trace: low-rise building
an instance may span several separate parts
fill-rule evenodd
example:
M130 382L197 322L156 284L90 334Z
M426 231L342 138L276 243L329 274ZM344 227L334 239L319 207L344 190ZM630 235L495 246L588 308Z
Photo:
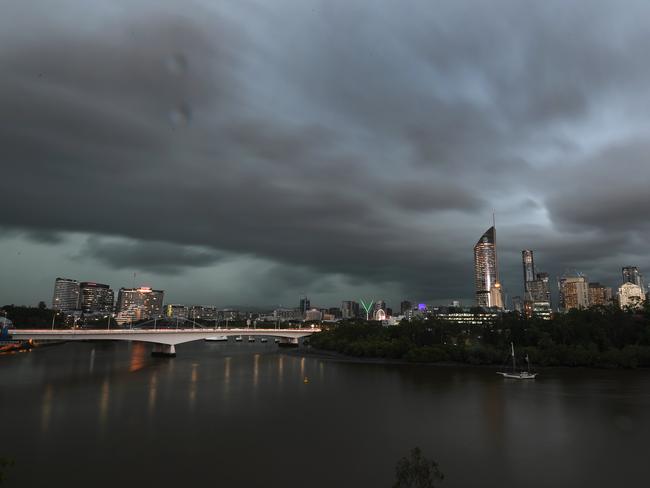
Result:
M588 288L589 306L604 306L612 304L612 288L604 286L599 283L595 282L593 283L589 283Z
M629 282L625 282L619 287L618 296L619 306L624 309L629 308L639 308L643 305L645 297L642 288L637 284Z
M588 282L584 276L561 277L558 283L560 302L560 309L563 311L567 311L573 309L581 309L589 307Z

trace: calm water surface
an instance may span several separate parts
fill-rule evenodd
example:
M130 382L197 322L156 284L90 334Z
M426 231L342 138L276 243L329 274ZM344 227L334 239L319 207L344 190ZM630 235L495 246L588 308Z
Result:
M140 486L303 487L390 487L396 461L416 445L441 464L446 487L648 486L650 475L650 371L562 370L545 371L534 383L503 381L492 369L353 364L278 353L275 344L195 343L177 346L177 359L152 359L150 345L135 343L70 343L19 354L0 356L0 455L16 459L6 486Z

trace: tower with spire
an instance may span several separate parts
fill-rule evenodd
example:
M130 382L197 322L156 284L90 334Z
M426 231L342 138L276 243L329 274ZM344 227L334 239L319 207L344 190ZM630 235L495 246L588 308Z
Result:
M497 251L496 240L496 230L493 215L493 225L483 234L474 247L474 269L475 279L476 301L478 306L488 308L494 307L499 308L503 308L503 302L501 286L499 280Z

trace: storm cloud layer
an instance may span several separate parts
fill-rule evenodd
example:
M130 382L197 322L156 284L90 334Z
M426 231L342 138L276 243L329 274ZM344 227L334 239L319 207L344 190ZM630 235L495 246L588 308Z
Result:
M472 246L497 214L502 279L511 295L521 293L520 249L535 249L539 268L555 275L574 269L614 286L621 266L631 264L648 269L648 218L650 66L645 60L650 38L650 6L641 1L404 1L93 2L25 2L11 1L0 21L0 108L0 138L3 190L0 224L5 242L58 246L67 257L85 267L87 279L103 281L102 275L120 269L145 271L164 289L173 275L191 277L205 267L227 265L230 304L241 290L255 286L257 303L289 302L298 291L342 299L367 288L393 302L401 298L437 301L458 298L472 302ZM198 277L194 285L175 290L180 300L214 301ZM42 271L26 262L23 274L35 276ZM6 245L0 261L13 259ZM67 275L63 262L56 274Z

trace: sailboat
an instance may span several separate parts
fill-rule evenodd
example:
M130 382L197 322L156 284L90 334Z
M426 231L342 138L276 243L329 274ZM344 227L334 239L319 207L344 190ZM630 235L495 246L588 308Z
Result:
M514 345L511 341L512 370L511 372L496 372L506 378L517 379L521 380L526 379L535 379L538 373L530 373L530 364L529 359L527 354L526 356L526 360L528 367L526 371L521 370L517 373L516 361L515 356Z

